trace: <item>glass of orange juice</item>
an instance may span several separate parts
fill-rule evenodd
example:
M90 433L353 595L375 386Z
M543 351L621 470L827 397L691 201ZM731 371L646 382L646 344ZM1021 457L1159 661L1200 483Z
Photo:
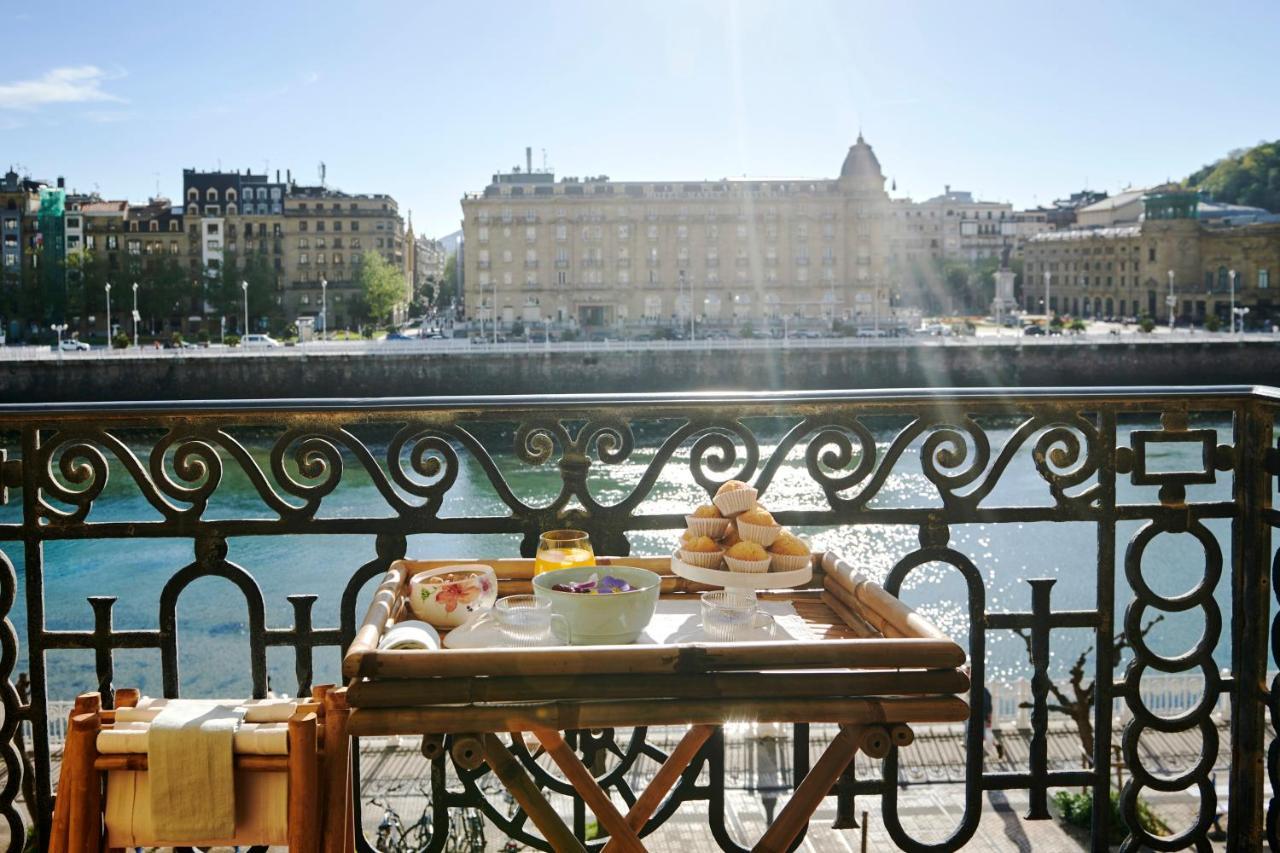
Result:
M587 533L578 530L565 529L544 532L540 537L534 568L535 575L554 570L584 566L596 566L595 556Z

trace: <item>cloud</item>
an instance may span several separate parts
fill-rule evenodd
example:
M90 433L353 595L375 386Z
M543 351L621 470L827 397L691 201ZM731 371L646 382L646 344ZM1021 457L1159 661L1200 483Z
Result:
M123 98L102 90L101 84L116 75L110 75L95 65L57 67L37 78L0 84L0 109L32 110L50 104L98 102L124 102Z
M133 118L133 113L126 110L89 110L84 113L84 117L90 121L97 123L113 123L125 121Z

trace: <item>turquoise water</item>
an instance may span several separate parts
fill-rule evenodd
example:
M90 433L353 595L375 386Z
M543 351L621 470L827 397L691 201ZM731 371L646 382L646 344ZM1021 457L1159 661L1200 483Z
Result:
M113 617L116 629L157 628L160 591L172 573L193 560L192 541L175 538L52 542L45 545L45 610L48 629L89 631L94 625L86 595L118 595ZM1059 609L1096 609L1096 526L1090 522L955 525L951 528L952 546L973 560L985 581L989 611L1030 609L1030 589L1024 578L1057 577L1052 604ZM268 627L290 627L294 614L285 596L304 592L318 594L312 620L316 627L337 626L339 598L352 572L375 556L373 535L294 535L231 538L228 557L254 575L265 599ZM224 579L204 578L190 585L179 600L179 662L183 691L189 695L238 695L250 691L247 609L238 590ZM918 529L908 525L865 525L799 529L815 548L836 550L876 579L918 545ZM949 566L925 565L911 573L902 596L964 642L968 617L960 575ZM1170 595L1191 589L1203 574L1203 553L1190 536L1159 535L1144 557L1144 572L1156 591ZM1050 506L1053 500L1030 455L1036 436L1025 443L982 506ZM519 543L516 535L431 535L410 536L407 555L418 558L514 556ZM873 507L941 507L937 491L922 473L918 441L902 457L872 503ZM325 499L319 517L388 516L385 502L363 470L348 457L340 486ZM442 510L442 516L500 515L506 512L479 465L462 451L460 471ZM825 508L825 499L807 476L803 447L792 450L763 500L774 510ZM683 512L705 498L690 473L687 447L668 464L639 512ZM225 477L206 510L205 518L272 518L245 475L224 455ZM94 505L88 521L152 520L160 518L120 467L113 464L110 483ZM47 677L51 698L67 698L96 684L92 651L51 651ZM654 453L639 449L622 465L594 464L590 480L593 493L603 504L621 500L638 483ZM544 506L559 490L555 463L532 469L508 454L497 459L515 494L527 503ZM1030 675L1023 641L1005 631L987 634L989 680L1008 680ZM1194 611L1167 617L1148 639L1158 654L1188 650L1202 633L1203 613ZM160 690L159 650L117 651L115 684ZM1198 445L1164 444L1151 448L1149 466L1158 470L1193 469L1199 466ZM1061 675L1093 638L1087 631L1058 631L1053 634L1054 672ZM25 669L25 582L21 543L0 543L16 567L20 588L12 617L23 649L17 669ZM293 650L271 648L267 657L273 688L287 692L295 686ZM1141 523L1121 523L1117 530L1117 621L1131 596L1122 570L1123 547ZM633 554L670 554L677 531L633 533ZM339 649L316 650L316 682L338 679ZM1189 500L1230 500L1229 481L1188 489ZM1155 488L1136 488L1120 479L1120 502L1155 502ZM1012 424L986 424L995 456L1012 431ZM1225 625L1230 625L1229 578L1225 573L1216 590ZM1225 553L1229 553L1229 521L1206 522ZM265 469L267 437L241 435ZM0 521L18 521L20 500L0 509ZM1229 643L1223 638L1216 651L1220 665L1229 659ZM875 432L882 451L893 438L892 429ZM1219 444L1230 442L1229 425L1217 422ZM356 610L361 616L373 582L369 583ZM766 460L775 445L762 440L761 457ZM489 446L512 447L509 433ZM761 424L759 435L781 433ZM642 433L636 444L658 443Z

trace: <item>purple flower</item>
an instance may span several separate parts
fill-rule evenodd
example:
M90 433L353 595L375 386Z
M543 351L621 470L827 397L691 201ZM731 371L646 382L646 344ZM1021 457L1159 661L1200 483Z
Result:
M601 579L597 574L592 574L588 580L579 582L563 583L553 585L554 590L563 592L589 594L605 594L635 591L632 586L624 580L608 575Z

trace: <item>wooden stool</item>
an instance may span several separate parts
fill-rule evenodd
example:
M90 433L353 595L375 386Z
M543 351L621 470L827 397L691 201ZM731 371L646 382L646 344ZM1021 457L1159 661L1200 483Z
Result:
M285 813L269 816L287 827L284 838L248 837L258 832L252 827L242 827L238 819L235 838L207 840L218 845L286 844L297 853L353 853L354 849L354 820L351 795L351 764L347 725L350 712L345 689L326 685L313 688L311 702L298 702L287 722L287 754L235 754L234 767L238 783L250 780L255 791L266 790L261 786L285 784ZM107 796L112 789L110 773L146 774L149 758L143 753L101 753L98 748L98 734L115 726L117 711L102 709L100 694L92 692L78 695L71 713L63 755L49 846L51 853L98 853L108 843ZM136 708L140 695L137 689L121 688L115 691L116 708ZM157 846L157 841L130 837L130 845ZM132 794L131 786L115 788Z

